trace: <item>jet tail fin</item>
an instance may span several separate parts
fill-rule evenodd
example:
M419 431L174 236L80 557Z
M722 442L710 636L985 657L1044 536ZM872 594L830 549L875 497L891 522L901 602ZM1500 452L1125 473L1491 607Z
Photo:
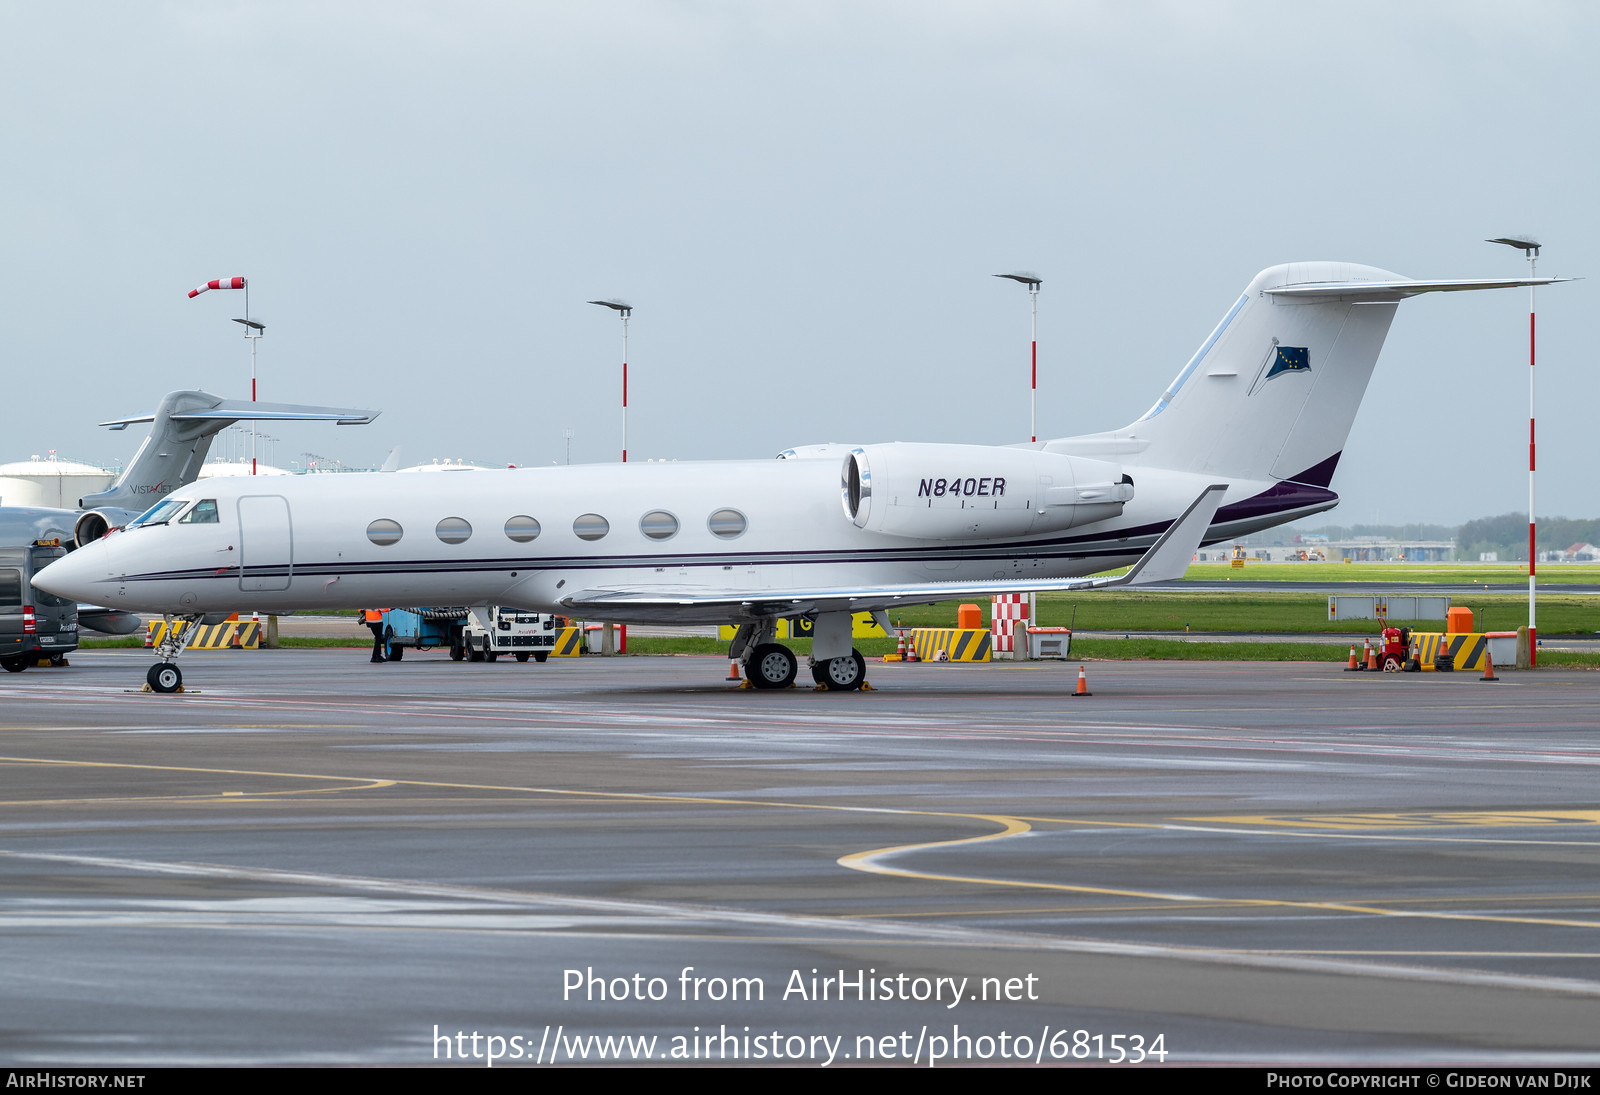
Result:
M132 423L152 422L150 433L111 489L79 499L80 508L143 511L160 497L197 479L215 433L239 421L322 421L340 424L365 424L375 419L380 411L226 400L201 391L174 391L165 396L154 413L111 420L100 425L122 430Z
M1304 492L1325 508L1337 500L1329 485L1399 302L1418 295L1553 284L1566 278L1410 279L1376 268L1336 262L1305 262L1272 267L1257 275L1147 413L1121 431L1049 442L1046 450L1123 456L1124 462L1224 478L1307 485L1321 491Z

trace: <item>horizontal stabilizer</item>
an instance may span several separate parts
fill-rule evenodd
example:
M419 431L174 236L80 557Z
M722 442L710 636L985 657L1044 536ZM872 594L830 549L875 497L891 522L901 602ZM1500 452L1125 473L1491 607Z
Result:
M1426 281L1409 279L1386 281L1360 281L1292 284L1261 290L1270 296L1306 300L1340 299L1350 301L1393 302L1424 293L1510 288L1526 286L1540 286L1575 280L1571 278L1546 277L1536 278L1458 279Z
M174 421L222 421L226 423L241 421L330 421L339 424L368 424L382 413L373 410L278 404L237 400L222 400L213 407L175 411L167 416ZM117 430L124 429L130 424L155 421L156 413L150 413L112 420L99 424Z

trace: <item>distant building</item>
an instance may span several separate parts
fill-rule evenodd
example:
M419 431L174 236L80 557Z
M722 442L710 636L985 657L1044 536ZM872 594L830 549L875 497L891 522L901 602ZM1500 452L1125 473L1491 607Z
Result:
M1582 562L1587 563L1600 562L1600 548L1588 543L1577 543L1564 550L1540 552L1539 561L1556 563L1565 562Z
M1416 540L1396 540L1379 537L1365 537L1343 541L1307 536L1300 545L1259 547L1251 546L1246 549L1250 559L1271 562L1340 562L1346 560L1366 562L1435 562L1449 560L1454 552L1454 541ZM1224 562L1230 560L1230 545L1214 545L1197 553L1196 562Z

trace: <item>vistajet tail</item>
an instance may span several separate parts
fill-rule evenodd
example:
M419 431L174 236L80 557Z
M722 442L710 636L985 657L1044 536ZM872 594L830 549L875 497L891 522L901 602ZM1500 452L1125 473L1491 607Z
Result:
M590 465L417 475L381 474L206 481L179 489L123 529L42 570L37 584L63 596L192 619L214 612L336 609L385 604L495 604L617 622L733 623L739 628L729 652L757 687L784 687L793 680L798 662L774 637L778 618L813 617L813 675L829 688L859 688L866 663L851 647L851 613L986 594L1136 585L1180 578L1197 547L1330 509L1338 501L1330 482L1399 300L1422 293L1550 284L1561 278L1419 281L1353 263L1310 262L1275 266L1256 276L1145 415L1121 430L1018 446L892 443L788 449L778 460ZM173 643L147 677L153 687L167 692L181 686ZM1125 565L1132 569L1117 578L1086 577Z

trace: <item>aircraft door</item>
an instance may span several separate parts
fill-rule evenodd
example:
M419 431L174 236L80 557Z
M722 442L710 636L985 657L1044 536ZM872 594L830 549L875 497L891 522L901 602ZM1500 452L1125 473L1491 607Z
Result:
M292 578L293 558L291 519L287 500L281 496L248 496L239 498L238 509L240 528L240 591L279 591L288 589Z

